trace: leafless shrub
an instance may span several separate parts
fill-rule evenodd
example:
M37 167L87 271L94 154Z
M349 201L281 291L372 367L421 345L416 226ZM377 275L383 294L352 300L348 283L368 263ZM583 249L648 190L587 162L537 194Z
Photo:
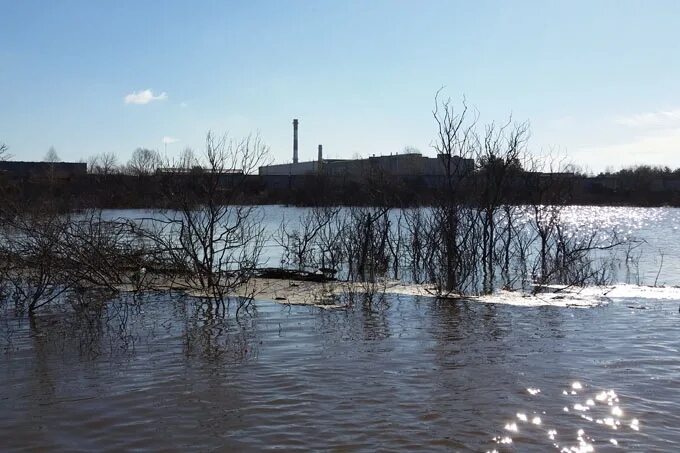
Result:
M186 190L186 185L168 186L166 190L171 209L158 218L146 219L136 232L151 241L162 258L164 268L168 271L171 287L202 297L210 304L214 301L221 303L227 301L227 295L248 284L257 267L264 242L264 230L261 223L261 213L256 207L239 204L244 176L258 167L264 161L268 149L258 137L248 137L239 141L231 140L226 137L217 138L209 132L206 140L205 165L204 171L198 175L192 175L193 185L191 193ZM246 290L245 299L239 300L239 308L248 303L253 294Z
M458 111L449 99L442 99L437 92L433 114L437 127L437 138L433 145L444 165L444 174L439 198L431 209L418 209L404 213L405 235L403 257L410 267L413 281L434 284L436 293L443 296L490 293L499 285L506 289L525 287L531 273L531 282L540 286L557 282L568 285L599 284L613 279L613 251L624 242L611 233L608 241L600 240L600 235L575 235L562 216L563 207L571 201L573 175L563 161L551 157L541 160L531 157L526 148L529 132L527 123L508 122L501 126L487 125L480 134L476 126L477 116L464 102ZM477 164L475 171L466 170L461 164L473 158ZM528 206L516 206L518 199L530 199ZM513 193L523 194L514 198Z
M653 286L656 287L658 286L658 282L663 266L665 254L663 250L660 249L659 252L660 261L659 263L659 267L657 271Z
M567 232L562 224L556 227L552 246L549 253L549 264L545 273L534 279L541 284L555 283L570 286L583 286L588 284L603 285L611 282L611 260L597 252L609 251L623 244L623 240L619 239L615 231L602 238L602 231L595 231L585 234L579 234L575 232Z
M103 218L101 210L91 210L71 217L65 227L60 246L63 250L61 254L65 277L72 288L105 288L111 291L119 291L121 287L130 286L137 291L149 287L147 268L153 264L153 250L140 238L135 236L128 220L122 219L107 220Z
M622 259L626 270L625 279L625 283L633 283L639 285L641 284L640 270L639 265L642 254L641 246L647 242L643 240L632 239L627 242L624 250Z
M341 209L324 207L319 209L326 211L320 217L330 219L320 230L317 236L317 243L320 259L320 270L329 276L334 276L341 268L346 258L342 245L342 240L345 229L345 222L344 213Z
M387 245L389 253L389 260L391 264L392 278L397 281L400 277L400 269L404 258L405 250L405 238L403 232L404 215L403 210L399 210L395 223L391 227L388 223Z
M417 284L422 282L425 263L429 258L426 252L430 249L426 247L428 240L425 231L426 219L423 207L422 208L409 209L404 211L404 256L410 271L412 281Z
M239 289L239 308L248 304L254 290L248 283L258 264L264 236L259 209L239 203L244 175L256 168L262 162L267 150L258 137L235 141L208 134L205 160L207 167L198 177L194 177L191 191L186 190L186 181L166 189L173 209L156 218L138 220L126 219L105 219L99 210L67 214L48 209L29 211L18 205L3 207L0 225L0 280L19 308L26 308L32 313L69 293L77 295L87 291L104 289L113 294L121 289L178 288L202 297L222 302L232 293ZM139 152L138 167L146 174L155 158L145 159ZM81 299L71 296L73 302Z
M347 260L348 272L348 280L353 281L375 281L378 276L385 274L389 262L387 244L390 229L389 216L390 209L379 207L370 208L366 207L355 207L347 210L347 216L342 240L343 250Z
M64 234L66 222L63 217L38 213L30 213L14 216L2 225L0 235L0 253L4 262L1 278L8 288L18 310L27 309L30 314L57 299L69 289L65 282L62 263L60 262L59 249Z
M329 254L330 262L334 261L334 236L329 228L337 216L340 209L324 208L313 208L302 215L292 227L283 219L275 235L274 240L283 250L282 264L295 267L299 271L307 270L313 267L319 268L325 268L327 254ZM326 237L321 236L325 231Z

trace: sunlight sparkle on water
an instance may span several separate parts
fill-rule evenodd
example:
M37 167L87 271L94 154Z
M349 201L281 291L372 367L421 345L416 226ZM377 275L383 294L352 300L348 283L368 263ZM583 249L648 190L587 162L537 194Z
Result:
M639 424L638 420L634 418L634 419L631 420L630 424L630 428L634 430L635 431L639 431Z
M563 411L558 414L550 414L538 407L534 407L532 411L534 415L529 415L529 411L516 411L516 420L527 425L523 434L530 437L537 431L542 433L544 439L551 442L552 447L562 452L574 453L595 451L598 446L606 445L619 447L619 441L606 434L614 430L621 430L629 427L633 431L639 431L639 419L633 418L628 421L623 419L624 411L619 403L619 398L614 390L601 390L590 395L585 394L579 397L575 390L584 390L587 386L577 381L570 384L571 392L562 391L560 398L571 400L570 405L563 407ZM576 422L576 439L564 436L567 429L559 430L563 433L560 437L556 428L567 428L574 425ZM508 422L503 426L506 431L519 433L518 422ZM501 443L502 435L492 438L497 443ZM589 426L594 430L591 435L585 434ZM573 400L583 398L581 402ZM574 412L570 411L571 406Z

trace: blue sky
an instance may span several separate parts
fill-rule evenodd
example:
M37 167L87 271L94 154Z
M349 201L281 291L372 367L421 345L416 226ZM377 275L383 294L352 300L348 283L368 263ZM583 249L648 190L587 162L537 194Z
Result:
M41 159L52 144L63 160L78 160L100 152L116 152L124 163L136 147L155 148L173 154L189 146L200 152L207 130L239 136L258 131L270 147L274 162L291 160L291 121L300 118L300 159L314 159L317 145L322 142L327 157L396 153L409 144L430 155L435 131L431 113L434 93L442 86L453 99L465 98L481 112L481 121L501 121L509 116L531 122L533 152L552 150L593 171L642 162L680 167L680 2L674 1L370 1L248 1L240 2L110 1L0 1L0 142L8 143L15 159Z

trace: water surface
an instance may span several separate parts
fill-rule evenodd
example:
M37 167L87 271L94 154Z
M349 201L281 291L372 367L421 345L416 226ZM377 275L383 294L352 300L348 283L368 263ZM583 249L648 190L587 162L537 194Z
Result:
M680 440L680 290L670 287L658 290L625 287L597 300L604 304L591 308L521 306L479 301L455 301L392 295L338 310L286 306L263 300L241 316L201 309L193 300L174 295L125 296L80 314L54 309L31 320L5 309L0 316L0 451L159 451L261 450L414 451L674 451ZM565 213L573 228L583 230L602 225L642 240L636 260L617 263L619 280L639 284L680 285L680 209L570 207ZM303 210L266 206L263 211L267 231L274 232L283 217L295 219ZM270 241L263 254L272 266L279 262L281 250ZM147 212L110 211L106 215L131 217L153 215Z
M258 450L269 448L294 449L377 450L543 451L590 445L598 451L672 451L680 439L680 316L677 302L648 300L618 300L597 308L522 307L393 296L370 306L358 303L342 311L261 302L237 322L197 310L191 301L151 296L140 306L112 303L103 315L86 321L69 315L43 315L32 323L20 318L3 322L4 353L0 358L0 436L4 450L118 451L128 449L179 451L223 449Z

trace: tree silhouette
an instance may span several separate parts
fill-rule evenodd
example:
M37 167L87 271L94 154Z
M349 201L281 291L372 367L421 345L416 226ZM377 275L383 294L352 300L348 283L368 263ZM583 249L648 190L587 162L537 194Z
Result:
M43 159L44 162L53 163L61 162L61 160L53 146L51 146Z

